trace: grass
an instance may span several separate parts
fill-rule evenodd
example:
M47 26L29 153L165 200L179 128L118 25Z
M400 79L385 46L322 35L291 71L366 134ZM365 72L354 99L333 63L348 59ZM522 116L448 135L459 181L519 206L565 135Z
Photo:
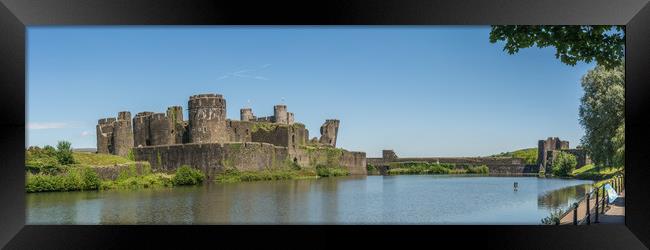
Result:
M598 168L593 164L589 164L577 169L572 172L572 177L579 179L600 180L604 180L609 179L623 171L623 167L602 167Z
M121 177L113 181L109 180L102 181L101 184L100 189L136 189L145 188L168 187L172 187L174 184L172 180L173 179L173 175L166 174L162 173L151 173L151 174L131 176L125 175L125 177Z
M340 167L331 167L319 166L315 168L305 169L288 168L278 169L270 169L259 171L240 171L236 169L229 169L215 176L215 182L227 183L249 181L281 180L308 179L313 179L323 177L332 177L349 175L349 171L347 169Z
M505 152L498 154L490 156L492 157L511 157L524 159L525 164L536 164L538 156L538 149L536 148L525 148L527 149L522 149L510 152Z
M73 156L77 164L93 166L106 166L111 165L132 163L133 161L127 158L115 155L105 154L92 153L88 152L73 152Z
M390 175L413 174L489 174L489 169L486 165L476 166L466 165L457 167L455 164L434 163L420 162L406 162L402 163L391 163L390 168L386 173Z

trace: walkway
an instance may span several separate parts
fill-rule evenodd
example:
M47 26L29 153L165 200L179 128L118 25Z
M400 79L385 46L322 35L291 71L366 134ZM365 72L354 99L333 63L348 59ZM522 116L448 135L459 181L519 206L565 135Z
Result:
M618 194L618 198L611 204L606 208L605 214L599 214L599 223L608 224L624 224L624 220L625 194L624 190ZM586 224L586 200L582 200L579 204L578 209L578 214L577 218L579 224ZM589 202L591 213L590 217L591 223L595 223L595 214L596 202L595 197L593 194ZM573 225L573 208L570 213L569 211L560 221L561 225ZM601 211L602 207L599 207L599 212ZM598 205L602 205L602 199L600 204Z
M605 215L601 215L599 218L600 223L605 224L624 224L625 222L624 215L625 217L625 191L623 190L619 195L619 197L615 200L613 204L610 204L610 207L606 211Z

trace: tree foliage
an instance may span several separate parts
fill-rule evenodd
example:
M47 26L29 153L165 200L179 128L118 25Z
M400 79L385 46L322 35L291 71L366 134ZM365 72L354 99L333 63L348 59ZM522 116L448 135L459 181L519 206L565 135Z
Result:
M591 159L599 166L621 166L624 164L625 142L625 131L624 100L625 92L624 85L625 81L624 76L624 65L612 69L608 69L602 66L598 66L594 69L589 71L582 79L582 86L584 90L584 95L581 99L581 104L579 109L580 123L585 128L585 134L582 139L582 143L591 155Z
M521 49L535 46L539 48L548 47L555 47L556 51L555 56L564 63L572 66L581 60L588 63L595 60L598 64L609 69L622 65L624 60L625 30L624 26L593 25L573 26L540 25L497 25L492 27L490 35L490 42L505 41L504 50L511 54L517 53Z
M575 156L571 154L564 152L559 152L557 156L554 157L551 168L554 175L557 176L569 176L574 171L577 164L577 160Z
M59 141L57 145L56 156L60 164L65 165L74 164L75 162L71 145L71 143L67 141Z

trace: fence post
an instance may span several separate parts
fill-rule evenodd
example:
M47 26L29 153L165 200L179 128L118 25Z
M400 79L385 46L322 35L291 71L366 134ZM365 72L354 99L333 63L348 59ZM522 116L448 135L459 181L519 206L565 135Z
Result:
M590 194L589 192L586 196L586 213L587 225L589 225L591 224L590 211Z
M599 223L599 192L599 188L596 188L595 193L596 197L595 198L595 219L594 223Z
M607 195L605 189L605 185L603 185L602 188L603 193L602 204L602 212L604 215L605 211L605 200Z
M574 207L573 220L573 225L578 225L577 217L577 213L578 203L576 203L578 202L574 203Z

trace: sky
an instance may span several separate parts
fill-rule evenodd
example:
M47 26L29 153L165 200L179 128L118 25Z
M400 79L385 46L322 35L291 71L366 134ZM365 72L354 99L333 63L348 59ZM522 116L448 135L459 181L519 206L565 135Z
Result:
M285 104L298 122L304 123L310 131L310 137L319 136L319 128L326 119L341 119L336 147L366 152L368 157L379 157L382 149L392 149L400 156L485 156L518 149L536 147L538 140L553 136L570 142L571 147L578 145L584 132L579 123L578 112L580 98L583 94L579 79L596 64L579 63L574 66L565 65L555 58L555 48L527 48L511 56L503 50L503 42L493 44L489 42L490 26L247 26L76 26L33 26L28 28L27 47L27 146L55 145L60 140L69 140L74 148L96 148L95 126L100 118L117 116L118 111L128 110L132 115L144 111L164 112L168 106L179 105L186 109L189 96L202 93L221 93L227 101L227 118L239 120L239 108L250 107L256 116L272 116L274 104Z

